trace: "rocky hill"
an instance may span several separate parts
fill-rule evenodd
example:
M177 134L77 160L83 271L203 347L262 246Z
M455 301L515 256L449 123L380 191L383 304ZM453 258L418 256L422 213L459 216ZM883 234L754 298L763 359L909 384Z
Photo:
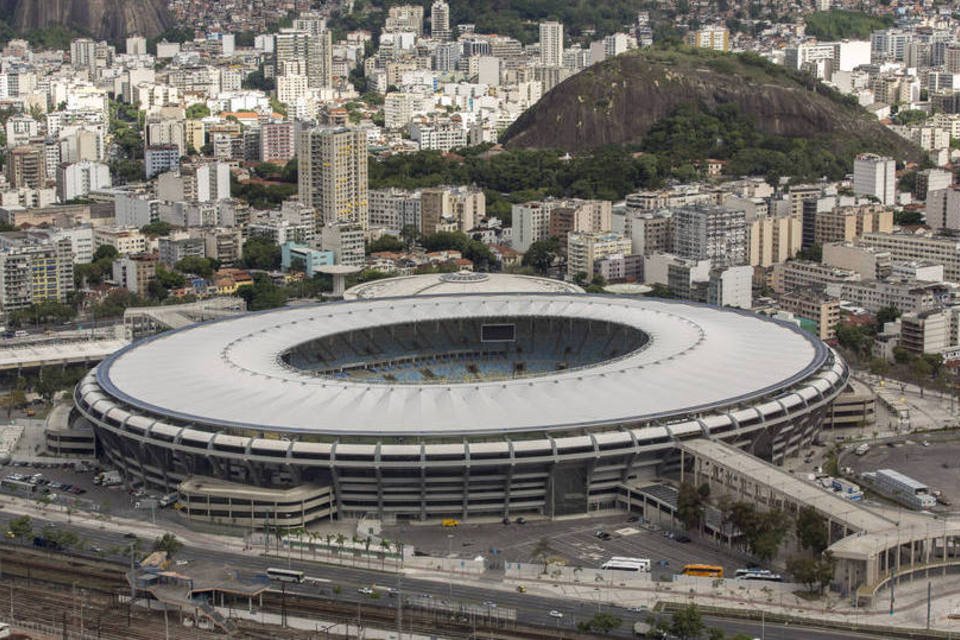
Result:
M167 8L166 0L0 0L0 16L16 33L26 33L30 31L60 25L88 34L96 38L117 42L129 35L136 34L151 38L158 35L173 25L173 19Z
M576 152L608 145L642 145L645 134L661 120L690 105L709 111L732 105L753 122L760 134L790 138L814 138L844 157L857 152L872 151L915 160L922 159L922 152L886 128L856 103L808 77L793 73L751 55L725 55L704 51L647 49L622 55L593 66L559 84L509 127L503 138L508 148L555 148Z

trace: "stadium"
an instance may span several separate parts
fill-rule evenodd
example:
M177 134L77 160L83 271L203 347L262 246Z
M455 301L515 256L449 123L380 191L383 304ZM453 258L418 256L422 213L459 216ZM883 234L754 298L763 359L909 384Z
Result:
M713 436L775 462L813 440L826 408L846 384L847 367L828 346L794 326L744 312L674 301L578 294L481 293L373 299L280 309L202 323L139 341L109 357L83 379L74 392L77 415L94 426L101 455L122 470L128 480L179 494L184 514L193 520L248 527L268 525L299 526L319 519L365 515L404 519L501 517L525 514L571 515L614 506L628 482L651 478L678 465L677 442Z

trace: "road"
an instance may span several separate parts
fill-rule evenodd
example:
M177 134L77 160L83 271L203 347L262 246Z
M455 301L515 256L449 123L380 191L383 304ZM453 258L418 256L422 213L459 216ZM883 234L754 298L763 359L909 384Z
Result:
M514 608L517 612L517 621L524 624L555 627L560 631L575 631L577 622L591 618L598 611L612 613L623 620L621 627L609 635L626 639L631 636L634 622L646 620L647 615L609 604L599 597L596 603L502 590L494 586L487 588L459 583L452 574L447 582L414 578L368 569L334 566L302 561L262 557L252 553L242 554L185 546L177 555L177 559L228 565L250 573L264 572L268 567L278 565L304 571L305 575L325 581L319 584L289 585L286 592L354 603L371 603L370 598L357 592L360 587L373 587L381 591L391 588L397 589L403 598L426 596L439 603L479 605L488 601L496 602L498 608ZM739 633L766 640L838 640L876 637L842 632L711 617L705 620L709 626L719 627L731 636ZM75 527L88 547L96 546L103 549L104 555L120 562L124 561L121 549L131 543L122 532ZM401 598L381 598L376 601L377 606L394 609ZM0 511L0 529L5 529L12 515ZM46 522L39 518L33 518L35 531L42 528ZM552 609L563 613L562 619L552 618L549 613ZM188 565L180 570L190 571Z

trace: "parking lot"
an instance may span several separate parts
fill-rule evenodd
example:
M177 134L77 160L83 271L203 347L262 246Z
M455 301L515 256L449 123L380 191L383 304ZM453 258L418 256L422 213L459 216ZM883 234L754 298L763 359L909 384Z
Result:
M94 470L80 471L72 468L49 465L12 465L0 465L0 479L16 474L28 476L40 473L48 483L44 486L52 493L60 497L56 502L74 505L79 509L94 511L108 515L139 518L149 518L155 516L159 520L163 518L175 519L177 514L171 509L156 509L155 514L145 508L137 509L136 506L139 501L142 507L148 504L141 497L132 494L121 486L106 487L95 485L94 480ZM31 497L35 495L3 489L3 493ZM64 490L56 484L74 486L74 491Z
M385 527L384 534L387 538L412 544L419 550L435 556L451 555L466 558L482 555L492 560L503 562L541 562L540 553L572 566L597 567L613 556L650 558L655 576L678 573L685 563L717 564L724 567L728 573L747 565L747 558L691 534L690 542L681 542L664 534L672 533L658 527L628 521L627 514L561 521L533 520L523 524L461 524L456 527L443 527L438 523L434 525L409 525ZM601 529L611 537L605 541L596 535Z
M887 468L895 470L943 492L943 496L952 503L948 510L957 512L960 501L960 442L953 433L945 437L918 434L914 437L896 441L892 447L882 444L872 445L865 455L859 456L851 454L843 457L843 464L854 469L858 476L861 472ZM928 442L929 446L923 446L923 442Z

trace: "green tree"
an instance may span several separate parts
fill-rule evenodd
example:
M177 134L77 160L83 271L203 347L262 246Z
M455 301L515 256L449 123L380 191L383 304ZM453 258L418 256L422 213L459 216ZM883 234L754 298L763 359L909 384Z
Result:
M112 261L118 258L120 254L114 245L105 244L100 246L99 246L93 255L93 261L106 260Z
M176 263L175 269L184 274L195 274L203 278L210 278L213 274L216 268L215 260L198 256L187 256Z
M604 612L597 612L592 618L577 623L578 630L584 633L598 633L607 634L619 628L624 623L622 619L610 613Z
M6 415L8 420L9 420L14 409L15 409L25 406L27 402L25 391L22 389L13 389L1 395L0 396L0 408L6 409Z
M211 115L210 109L204 103L195 103L187 107L185 114L188 119L201 119Z
M704 502L709 493L709 485L705 484L698 488L690 482L683 482L679 488L677 502L677 517L683 524L686 529L691 530L698 529L704 517Z
M387 234L368 244L367 249L367 253L388 252L402 252L406 247L405 243L395 236Z
M694 640L702 637L706 627L703 621L701 613L696 605L690 604L674 612L671 619L670 631L681 640Z
M245 300L248 310L253 311L268 309L283 306L286 302L287 296L283 289L275 285L266 274L258 273L254 275L254 284L241 286L237 291L237 295Z
M17 539L21 541L31 538L33 534L32 519L28 516L24 515L11 520L9 524L8 529L13 535Z
M896 307L891 305L882 308L878 310L875 317L878 331L882 330L884 325L888 322L892 322L901 316L900 312Z
M171 558L179 552L184 546L182 542L178 540L174 534L170 533L165 533L161 536L154 539L153 548L154 551L162 551L166 552L168 558Z
M822 41L836 41L846 39L857 39L868 38L873 31L880 30L893 25L893 16L879 16L857 11L832 10L815 12L807 16L804 20L806 25L805 33Z
M799 582L807 586L809 592L822 594L825 588L829 585L833 578L835 567L835 560L830 552L825 552L820 559L816 559L799 556L788 558L786 567L788 572Z
M277 244L266 238L256 236L252 236L244 243L243 250L243 262L245 267L253 269L275 270L280 268L281 262L281 249Z
M174 227L169 223L161 221L157 221L141 227L141 232L150 237L159 237L168 236Z
M776 556L780 545L783 541L788 530L789 518L781 511L777 509L760 513L753 504L745 502L736 502L731 505L726 519L740 530L744 540L750 552L762 561L768 561Z
M546 275L554 263L559 253L559 241L556 237L533 242L523 256L522 261L522 265L534 268L540 275Z
M803 506L798 513L796 521L796 533L798 541L802 549L809 549L818 554L827 548L829 544L829 532L827 520L812 507Z

